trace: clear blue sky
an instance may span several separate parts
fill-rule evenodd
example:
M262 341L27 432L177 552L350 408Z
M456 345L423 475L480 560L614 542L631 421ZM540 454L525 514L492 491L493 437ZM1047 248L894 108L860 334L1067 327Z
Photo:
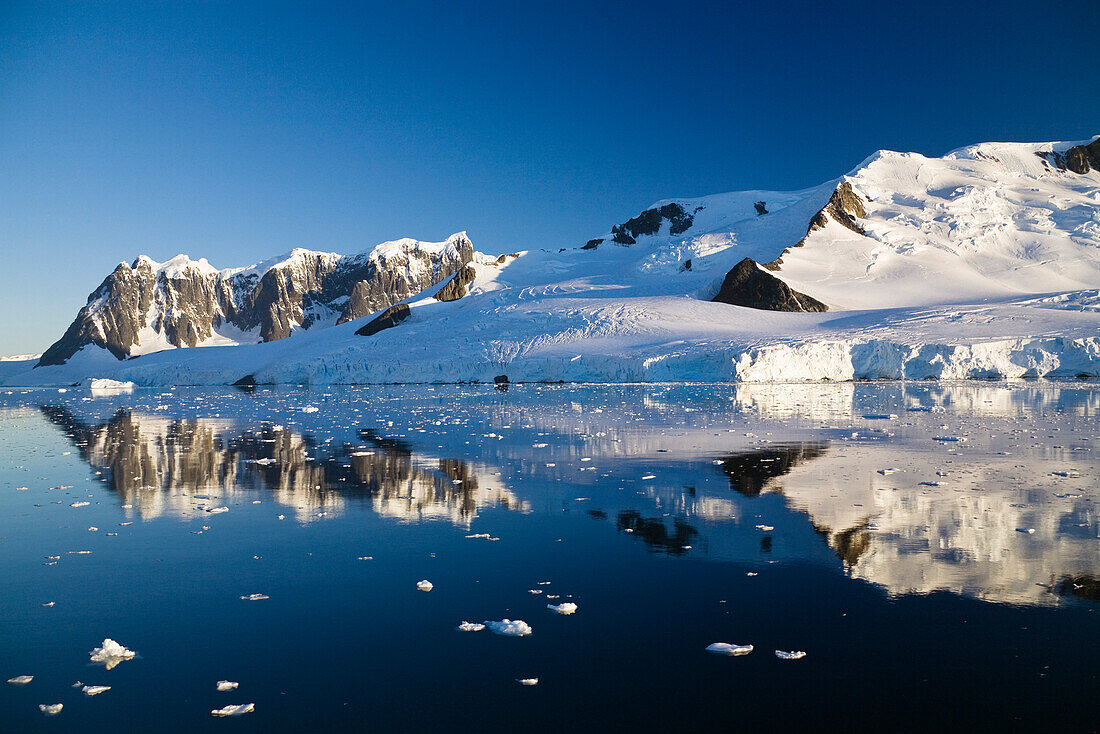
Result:
M224 267L248 264L297 246L351 253L399 236L436 240L463 228L484 252L577 245L660 199L750 188L800 189L839 176L879 147L936 155L976 141L1081 139L1100 133L1100 97L1095 90L1100 61L1100 2L782 2L388 2L384 3L172 2L6 2L0 12L0 353L40 351L59 336L113 265L145 253L160 261L182 251Z

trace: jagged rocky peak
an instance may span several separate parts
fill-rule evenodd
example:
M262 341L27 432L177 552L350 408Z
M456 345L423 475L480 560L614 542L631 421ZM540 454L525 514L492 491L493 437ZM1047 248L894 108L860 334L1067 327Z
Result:
M727 273L718 293L712 300L733 305L765 310L796 312L823 312L828 310L828 306L807 295L793 290L783 281L760 268L756 262L750 258L745 258Z
M692 227L695 215L704 207L700 206L689 212L678 202L668 202L648 209L623 223L613 226L610 235L589 240L581 249L595 249L607 239L617 244L625 246L636 244L639 237L656 235L660 232L664 221L668 221L668 235L675 236L682 234Z
M167 348L280 340L289 337L295 330L341 323L379 312L454 275L474 258L473 245L463 231L437 243L406 239L387 242L352 257L303 249L248 267L218 271L205 260L179 255L161 264L144 255L129 265L121 263L94 292L63 336L44 353L37 365L62 364L88 344L106 349L119 360Z
M1075 145L1062 152L1054 151L1038 151L1036 154L1062 171L1068 170L1074 173L1082 175L1086 174L1093 170L1100 170L1100 136L1087 144Z

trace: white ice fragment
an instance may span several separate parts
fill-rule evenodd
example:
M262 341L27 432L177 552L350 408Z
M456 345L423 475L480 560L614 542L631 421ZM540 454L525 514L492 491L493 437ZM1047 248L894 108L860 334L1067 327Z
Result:
M417 582L416 587L419 591L428 592L433 589L433 585L430 581L425 579Z
M310 406L305 406L300 409L302 413L315 413L320 410L316 406L308 405Z
M206 509L206 512L212 514L218 514L228 512L229 508L226 506L219 506L221 507L210 508Z
M640 478L643 480L651 480L656 478L656 475L650 474L649 475L645 475Z
M892 468L886 468L878 470L878 473L885 476L893 474L902 471L898 468Z
M574 613L578 610L578 605L572 602L565 602L556 605L548 603L547 608L555 613L563 615L569 615Z
M524 678L515 680L523 686L534 686L538 684L539 680L538 678Z
M39 708L42 713L48 716L53 716L59 714L63 708L63 703L57 703L55 704L39 704ZM63 390L58 392L64 392Z
M237 689L240 683L233 681L223 680L219 680L216 685L217 691L227 691Z
M262 594L256 593L239 597L241 600L252 601L266 600L270 598L269 596Z
M533 595L539 595L544 593L543 590L539 589L531 589L530 588L529 593Z
M107 670L111 670L123 661L132 659L136 656L135 652L126 648L110 638L105 638L100 647L93 649L90 654L90 662L103 663Z
M769 532L774 530L774 526L763 524L759 524L755 526L758 529L765 532Z
M475 623L467 621L464 621L456 627L456 630L466 632L474 632L483 630L486 626L485 624Z
M730 656L739 656L746 655L752 652L754 648L753 645L738 645L730 643L716 642L707 646L706 651L716 654Z
M806 656L805 651L787 651L775 650L775 655L778 659L785 660L795 660L800 659Z
M220 709L211 710L211 714L216 717L220 717L239 716L245 714L254 712L255 708L255 703L247 703L249 704L232 705L226 706Z
M494 633L505 636L513 636L520 637L529 635L533 633L532 628L525 622L521 620L510 620L506 618L498 621L485 621L484 623Z
M22 686L28 684L33 680L34 676L28 675L20 675L7 680L8 684Z
M86 696L95 696L110 690L112 686L94 685L86 685L81 688L81 692Z
M70 504L70 507L78 508L79 507L88 506L90 503L86 501L78 501Z
M1033 534L1035 533L1035 529L1033 528L1017 528L1017 532L1028 534Z
M88 529L89 532L98 532L98 527L92 526L91 525Z

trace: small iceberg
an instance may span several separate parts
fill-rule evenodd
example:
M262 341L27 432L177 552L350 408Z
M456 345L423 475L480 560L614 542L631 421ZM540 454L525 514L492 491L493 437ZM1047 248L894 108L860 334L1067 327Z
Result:
M89 387L92 392L113 393L130 392L135 388L135 383L128 381L121 381L105 378L92 378L89 382Z
M803 651L787 651L775 650L775 656L781 660L797 660L805 657L806 653Z
M269 596L263 594L255 593L249 595L241 596L240 599L247 601L253 601L266 600L270 598Z
M469 622L470 621L464 621L456 627L456 631L469 632L476 632L485 629L485 624Z
M7 680L7 683L13 685L21 686L29 684L33 680L34 676L28 675L20 675Z
M112 686L94 685L86 685L81 688L81 692L86 696L95 696L110 690Z
M548 609L558 614L565 615L570 615L576 612L578 608L577 604L570 602L565 602L556 605L552 604L547 604Z
M229 508L226 506L221 506L219 507L209 508L205 510L207 513L214 514L219 514L224 513L229 511Z
M706 646L706 651L710 652L714 654L730 656L739 656L746 655L752 652L754 648L753 645L738 645L730 643L716 642Z
M416 587L419 591L427 592L431 591L435 586L429 581L425 579L417 582Z
M534 686L538 684L539 680L538 678L523 678L515 680L523 686Z
M247 703L249 704L232 705L226 706L220 709L211 710L211 714L216 717L222 717L239 716L245 714L254 712L255 708L255 703Z
M485 625L493 632L498 635L519 637L531 635L534 631L527 623L521 620L515 620L503 619L498 621L485 621Z
M233 681L223 680L219 680L216 685L216 689L219 691L227 691L237 689L240 683Z
M63 708L63 703L57 703L55 704L39 704L39 708L42 713L48 716L53 716L59 714Z
M121 662L132 659L136 656L135 652L126 648L112 639L106 637L100 647L93 649L90 654L90 661L96 663L103 663L107 670L111 670Z

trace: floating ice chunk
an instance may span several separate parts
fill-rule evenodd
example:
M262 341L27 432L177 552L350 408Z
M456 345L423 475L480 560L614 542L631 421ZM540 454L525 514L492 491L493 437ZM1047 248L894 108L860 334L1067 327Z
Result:
M417 581L416 588L421 591L426 592L430 591L435 587L430 581L425 579L418 582Z
M88 529L89 532L98 532L98 527L92 526L91 525Z
M33 680L34 676L30 675L20 675L7 680L7 684L8 683L12 685L22 686L28 684Z
M216 685L217 691L227 691L237 689L240 683L233 681L223 680L219 680Z
M755 646L751 645L738 645L730 643L716 642L707 646L706 651L716 654L730 656L739 656L746 655L752 652Z
M111 670L121 662L132 659L136 656L135 652L126 648L112 639L106 637L100 647L93 649L90 654L90 662L103 663L107 670Z
M803 658L807 655L804 651L787 651L775 650L775 655L778 659L785 660L795 660Z
M53 716L59 714L63 708L63 703L57 703L55 704L39 704L39 708L42 713L48 716Z
M506 618L498 621L485 621L484 623L493 632L499 635L520 637L529 635L533 633L532 628L525 622L521 620L510 620Z
M481 631L485 628L486 624L475 623L467 621L464 621L456 627L456 631L471 632Z
M755 526L758 529L765 532L769 532L774 530L774 526L763 524L759 524Z
M221 507L210 508L206 509L206 512L212 514L218 514L228 512L229 508L226 506L219 506Z
M1035 533L1035 529L1033 528L1016 528L1017 532L1028 534L1033 534Z
M231 705L218 709L211 710L211 714L216 717L220 717L239 716L245 714L254 712L255 708L255 703L247 703L249 704Z
M89 388L93 391L132 391L136 385L133 382L127 381L121 381L105 378L92 378L89 383Z
M49 608L55 606L56 601L50 601L42 604L40 605L43 607Z
M373 556L362 556L357 558L357 560L362 561L366 561L373 560Z
M878 473L885 476L893 474L902 471L898 468L892 468L886 468L878 470Z
M266 600L270 598L269 596L262 594L256 593L239 597L241 600L252 601Z
M515 680L523 686L534 686L538 684L539 680L538 678L524 678Z
M544 593L543 590L539 589L531 589L530 588L529 593L533 595L539 595Z
M81 688L81 692L86 696L95 696L110 690L112 686L94 685L86 685Z
M556 605L548 603L547 608L556 613L563 615L569 615L574 613L578 610L578 605L572 602L565 602Z
M758 572L747 572L746 575L748 577L754 577L758 575Z
M301 408L301 412L306 413L316 413L320 409L315 406L309 405Z
M643 480L651 480L656 478L656 475L650 474L649 475L645 475L640 478Z
M91 502L83 501L78 501L70 504L70 507L75 507L73 508L88 506Z

